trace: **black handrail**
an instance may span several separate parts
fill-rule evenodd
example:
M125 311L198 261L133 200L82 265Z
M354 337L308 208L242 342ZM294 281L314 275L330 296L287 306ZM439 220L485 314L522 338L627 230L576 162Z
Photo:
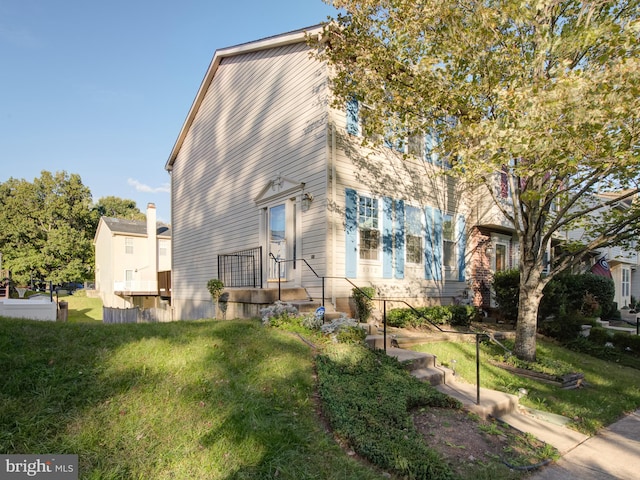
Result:
M475 335L476 351L476 403L480 405L480 338L485 337L499 345L510 354L513 354L504 345L487 332L482 332L447 330L443 329L417 309L404 300L391 297L371 297L368 295L349 279L345 277L325 276L320 276L304 258L299 259L285 260L277 258L270 251L269 256L278 264L278 299L281 300L281 279L280 264L283 263L299 261L304 262L314 275L322 280L322 305L324 308L325 290L325 279L332 279L345 280L361 293L365 297L372 301L383 301L383 347L385 354L387 350L387 318L386 314L388 301L405 304L414 313L437 329L441 333L449 333L467 335ZM639 324L640 326L640 317L638 317Z

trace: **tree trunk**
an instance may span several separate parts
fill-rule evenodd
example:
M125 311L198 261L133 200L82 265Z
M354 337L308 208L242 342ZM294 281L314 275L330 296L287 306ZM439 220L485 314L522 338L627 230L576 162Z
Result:
M519 296L518 314L516 332L514 353L519 359L532 362L536 361L536 345L537 319L540 301L542 297L542 286L540 282L535 282L523 280L531 277L522 272Z

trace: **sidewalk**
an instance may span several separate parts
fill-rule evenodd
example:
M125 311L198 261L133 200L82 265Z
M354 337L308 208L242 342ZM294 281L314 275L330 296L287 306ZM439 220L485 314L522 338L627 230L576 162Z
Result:
M532 474L529 480L630 480L640 478L640 409L604 429L596 435L587 439L567 452L555 463L545 467Z

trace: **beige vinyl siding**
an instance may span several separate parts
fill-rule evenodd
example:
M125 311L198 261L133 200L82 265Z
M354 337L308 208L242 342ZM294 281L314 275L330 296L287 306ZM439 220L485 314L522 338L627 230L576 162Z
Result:
M467 207L459 203L461 198L454 180L441 174L441 169L419 159L411 160L385 147L368 151L359 146L361 138L347 134L345 111L331 110L331 119L335 126L337 147L335 152L336 188L336 213L334 219L340 227L335 230L335 250L329 255L334 255L335 275L341 277L345 276L345 233L344 229L345 189L350 188L377 198L387 197L404 200L406 205L430 205L445 213L454 214L466 211ZM364 262L358 261L358 277L353 281L358 285L374 285L382 295L405 298L413 302L412 297L420 298L431 297L433 301L447 303L454 296L460 295L466 286L463 282L452 281L438 282L424 279L424 266L414 270L416 277L411 277L412 271L405 263L405 279L382 279L383 262L370 262L365 266ZM379 165L370 171L354 163L344 147L345 141L368 158L367 163ZM352 286L346 282L336 282L335 291L336 296L349 296Z
M316 237L324 237L325 226L318 219L318 206L324 203L325 145L324 125L320 120L325 113L323 65L309 58L307 46L303 43L223 58L175 161L172 173L173 259L172 292L177 318L211 315L210 298L206 288L207 281L217 276L217 255L259 246L261 209L255 205L254 200L268 183L279 175L305 183L305 191L313 193L314 201L310 210L301 214L303 236L298 254L305 253L306 244L325 247Z

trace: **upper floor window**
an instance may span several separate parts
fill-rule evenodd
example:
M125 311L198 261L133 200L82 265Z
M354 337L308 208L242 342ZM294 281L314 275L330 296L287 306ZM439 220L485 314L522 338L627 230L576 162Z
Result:
M384 146L402 153L406 153L421 158L430 163L443 168L450 169L451 164L448 158L439 153L438 148L441 142L441 136L433 129L425 134L419 133L410 133L404 128L389 120L382 138ZM346 103L346 129L347 133L356 136L362 135L362 119L360 113L361 106L357 99L353 98ZM455 120L451 120L446 123L450 125L455 125Z
M358 223L360 259L365 260L378 260L378 255L380 242L379 217L379 208L377 199L360 195L358 201Z
M167 256L169 251L168 244L169 242L166 240L159 240L158 248L158 252L160 256Z
M134 252L134 245L133 238L131 237L126 237L125 240L125 253L128 254L133 254Z

